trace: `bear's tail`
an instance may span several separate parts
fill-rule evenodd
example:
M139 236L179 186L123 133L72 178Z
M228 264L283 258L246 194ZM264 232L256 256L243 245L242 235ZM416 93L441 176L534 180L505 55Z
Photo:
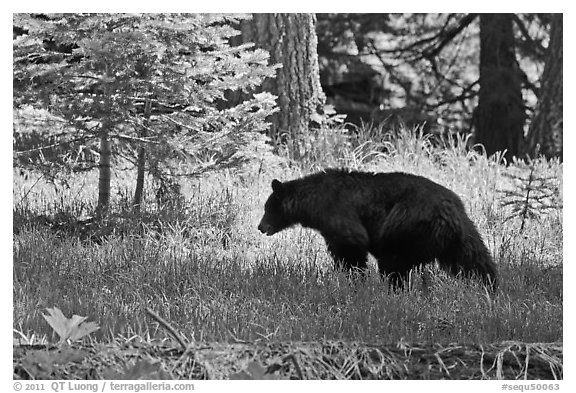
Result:
M439 259L439 266L456 276L462 275L468 277L480 279L487 288L493 293L498 287L498 281L497 268L489 251L475 227L472 233L468 233L456 244L451 249L445 256Z

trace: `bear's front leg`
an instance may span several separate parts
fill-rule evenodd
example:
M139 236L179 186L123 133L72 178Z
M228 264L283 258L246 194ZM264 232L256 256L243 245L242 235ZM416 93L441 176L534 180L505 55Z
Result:
M335 270L343 270L348 272L352 272L356 271L362 273L366 272L367 266L367 252L363 247L347 244L343 244L337 241L326 239L328 249L334 261Z

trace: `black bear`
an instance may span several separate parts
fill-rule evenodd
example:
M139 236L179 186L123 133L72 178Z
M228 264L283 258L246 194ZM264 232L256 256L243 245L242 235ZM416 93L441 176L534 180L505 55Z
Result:
M265 213L257 229L269 236L296 224L315 229L324 237L337 269L365 271L367 264L367 256L369 252L377 259L380 275L388 277L392 286L399 289L403 287L412 268L436 260L442 268L455 275L474 276L480 278L492 291L497 287L496 267L477 229L466 213L463 203L454 192L424 177L399 172L387 173L370 173L337 169L327 170L288 182L272 181L272 192L265 205Z

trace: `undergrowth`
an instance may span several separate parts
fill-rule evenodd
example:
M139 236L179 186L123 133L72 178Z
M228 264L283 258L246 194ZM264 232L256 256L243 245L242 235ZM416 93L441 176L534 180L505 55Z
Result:
M516 186L507 173L523 169L466 149L465 139L439 144L420 134L405 131L395 137L366 140L340 137L336 134L316 134L308 146L315 146L299 165L287 161L265 162L233 172L228 170L182 182L185 200L166 209L153 203L153 190L147 190L147 203L137 215L128 209L133 180L124 172L117 172L113 185L118 192L112 206L113 215L95 239L87 225L96 202L96 174L88 173L69 180L70 188L55 187L31 175L14 175L14 228L13 259L14 328L20 336L57 340L42 314L47 308L58 307L67 315L82 315L101 326L91 337L108 342L118 337L158 337L166 334L146 318L145 307L153 309L190 340L234 342L251 341L314 341L322 339L394 343L400 340L415 342L493 342L516 340L531 342L562 341L562 207L558 205L529 217L513 217L514 206L503 202L502 190ZM256 229L273 178L288 180L325 167L343 167L379 171L404 171L428 177L459 193L493 254L499 270L501 284L496 296L490 297L479 285L444 275L433 266L412 273L411 291L392 294L374 271L365 281L352 282L343 274L334 271L321 236L307 229L294 228L270 238L262 236ZM541 161L532 164L561 189L561 164Z

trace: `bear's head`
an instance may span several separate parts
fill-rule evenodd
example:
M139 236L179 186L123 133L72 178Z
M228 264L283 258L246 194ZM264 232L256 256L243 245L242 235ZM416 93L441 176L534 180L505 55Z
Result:
M258 226L259 230L269 236L270 236L289 227L290 223L285 214L283 202L286 194L285 185L278 180L274 179L271 184L273 192L269 197L265 204L265 213Z

